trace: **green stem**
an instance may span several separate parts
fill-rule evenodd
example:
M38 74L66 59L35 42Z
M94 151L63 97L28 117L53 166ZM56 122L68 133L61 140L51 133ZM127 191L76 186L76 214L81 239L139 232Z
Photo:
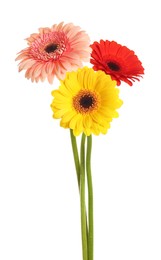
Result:
M87 139L87 148L86 165L87 176L88 194L88 224L89 228L88 235L88 260L93 260L93 242L94 238L93 229L93 189L92 184L91 167L91 159L92 141L92 136L88 136Z
M70 134L72 147L74 160L75 164L76 173L77 175L78 186L80 189L80 167L79 158L77 146L76 138L73 134L73 130L71 128L70 130Z
M81 222L82 240L82 248L83 260L88 260L88 252L87 229L86 214L85 197L85 136L86 135L82 134L81 146L80 163L80 198L81 216Z

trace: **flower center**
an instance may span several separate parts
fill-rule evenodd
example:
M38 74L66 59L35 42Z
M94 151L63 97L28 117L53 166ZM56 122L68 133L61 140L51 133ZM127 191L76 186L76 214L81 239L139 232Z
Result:
M120 70L120 66L119 65L115 63L110 61L111 62L107 62L107 66L108 66L110 70L115 71L119 71Z
M51 53L55 51L56 49L57 51L58 45L59 44L55 44L54 43L50 44L45 47L45 51L48 53Z
M87 95L83 95L85 96L82 96L79 102L80 102L80 106L84 107L82 108L87 108L91 107L94 103L95 100L94 100L93 96Z
M82 113L82 114L85 113L90 112L98 108L99 101L99 97L98 97L97 93L89 91L90 90L81 90L73 99L73 105L77 112Z

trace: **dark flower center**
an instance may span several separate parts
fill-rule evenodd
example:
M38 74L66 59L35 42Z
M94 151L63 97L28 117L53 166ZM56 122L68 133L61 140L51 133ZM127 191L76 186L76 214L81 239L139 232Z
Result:
M94 103L94 98L92 96L88 95L83 95L85 96L82 96L79 102L81 107L86 108L90 108Z
M120 66L113 62L107 62L107 64L109 68L110 69L114 71L119 71L120 70Z
M53 43L51 45L50 43L47 47L46 45L45 51L48 53L51 53L55 51L56 49L57 51L58 45Z
M83 89L78 92L76 96L73 97L73 105L75 109L78 113L84 114L86 113L90 114L92 111L97 110L100 103L100 100L98 95L94 91L86 90L88 89Z

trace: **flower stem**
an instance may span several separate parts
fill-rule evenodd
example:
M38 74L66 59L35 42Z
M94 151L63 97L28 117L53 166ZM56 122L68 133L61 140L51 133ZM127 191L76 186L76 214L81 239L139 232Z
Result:
M87 139L87 147L86 164L87 179L88 191L88 224L89 228L88 235L88 260L93 260L93 242L94 238L93 229L93 190L92 183L91 166L91 159L92 141L92 136L88 136Z
M74 130L70 129L70 134L72 147L74 160L75 164L76 173L77 175L78 186L80 189L80 167L79 158L77 146L76 138L73 133L73 131Z
M88 252L87 229L86 214L85 197L85 136L86 135L82 134L81 146L80 163L80 198L81 216L81 222L82 240L82 248L83 260L88 260Z

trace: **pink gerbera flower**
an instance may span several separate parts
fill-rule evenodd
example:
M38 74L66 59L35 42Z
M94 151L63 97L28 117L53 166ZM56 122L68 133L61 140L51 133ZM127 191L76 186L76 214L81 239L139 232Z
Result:
M50 83L52 83L55 75L59 79L64 79L66 71L71 71L83 66L82 61L89 61L90 53L90 46L89 48L90 41L89 37L79 26L75 26L71 23L65 24L62 21L59 25L55 24L50 28L40 28L38 33L31 34L29 38L26 39L28 43L29 47L19 52L16 60L21 60L19 64L19 71L26 70L25 77L34 81L38 82L39 80L44 81L46 77Z

